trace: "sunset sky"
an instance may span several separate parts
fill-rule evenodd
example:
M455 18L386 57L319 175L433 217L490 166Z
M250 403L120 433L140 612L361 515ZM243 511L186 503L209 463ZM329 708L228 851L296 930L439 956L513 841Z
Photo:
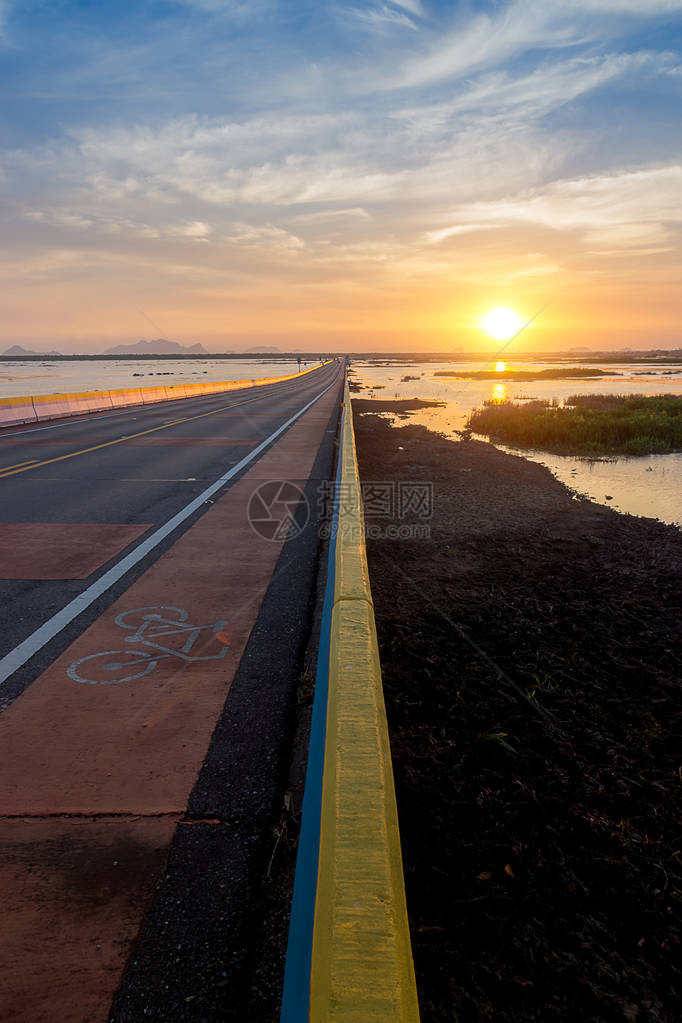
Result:
M118 0L0 0L0 187L2 195L0 344L83 352L159 335L221 351L262 344L341 350L480 350L495 345L479 327L489 309L505 304L527 319L550 300L550 305L518 344L526 350L682 346L682 0L479 0L471 2L327 0Z

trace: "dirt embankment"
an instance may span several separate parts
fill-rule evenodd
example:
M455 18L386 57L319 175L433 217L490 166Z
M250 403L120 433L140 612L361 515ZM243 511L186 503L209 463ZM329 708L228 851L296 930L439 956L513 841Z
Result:
M682 532L651 520L635 519L573 497L544 467L474 441L451 442L413 425L396 429L375 416L355 414L360 471L364 481L423 480L435 485L431 539L369 539L368 549L396 779L409 906L423 1021L675 1021L680 1018L681 974L682 777L681 674Z

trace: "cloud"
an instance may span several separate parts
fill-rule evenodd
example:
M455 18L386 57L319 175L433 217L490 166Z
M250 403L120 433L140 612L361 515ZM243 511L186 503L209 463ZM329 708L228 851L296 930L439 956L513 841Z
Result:
M393 0L393 5L404 9L417 17L422 18L426 16L420 0Z
M418 116L440 112L441 116L471 112L480 116L495 113L498 118L516 109L526 123L555 111L607 83L624 76L641 72L661 75L670 72L678 58L674 54L645 52L627 54L605 54L597 56L571 58L564 61L554 60L528 72L514 73L504 69L480 74L446 102L418 112Z
M682 190L682 164L556 181L538 190L510 196L502 200L470 204L459 211L457 219L465 224L469 218L480 230L480 223L501 228L515 224L533 224L559 231L578 231L587 245L610 243L614 247L641 247L643 243L656 243L670 237L671 230L682 228L682 207L678 201Z
M8 22L11 10L11 0L0 0L0 41L4 40L6 34L7 22Z
M256 225L245 223L236 223L233 227L233 232L228 236L228 240L233 244L259 247L264 246L268 248L290 250L299 250L304 248L304 242L298 237L278 227L269 224L263 225Z
M542 263L508 274L511 280L523 278L553 276L561 271L562 267L555 263Z
M455 16L451 26L444 31L441 24L437 30L421 33L419 49L412 47L410 52L391 54L392 59L358 77L360 87L379 90L418 89L453 81L523 59L536 60L540 54L546 62L550 54L558 50L573 51L595 45L608 46L608 38L621 38L625 28L613 15L631 14L651 18L682 9L682 0L580 0L568 8L543 0L514 0L508 4L496 6L493 13Z
M573 8L612 14L632 14L651 17L670 12L671 13L682 11L682 0L573 0Z
M379 30L397 26L408 28L416 32L417 26L412 16L405 12L410 9L404 4L380 4L364 8L353 7L340 9L337 13L346 20L364 27Z
M159 227L141 220L119 215L104 215L100 213L84 214L81 210L65 207L56 207L43 210L25 209L22 216L34 223L48 227L79 231L87 231L94 234L115 235L122 237L156 239L163 236L182 239L206 241L213 232L212 225L201 221L173 222Z
M170 229L170 233L182 237L200 240L206 240L211 233L213 229L208 223L201 221L193 221L191 222L177 225Z
M486 223L477 224L475 223L457 225L430 231L426 233L425 240L430 244L437 244L450 238L458 236L463 234L489 230L493 229L497 225Z
M374 201L396 192L404 175L401 168L385 169L372 160L373 131L359 120L330 117L275 117L238 123L192 117L174 119L155 129L146 126L109 128L87 128L73 131L62 143L6 154L7 165L19 183L29 175L48 175L55 164L61 168L62 185L80 191L87 201L101 206L140 202L151 198L168 206L190 197L203 204L230 206L237 203L288 205L315 203L345 203L370 196Z
M322 223L340 219L344 220L349 218L353 219L368 220L372 220L370 215L363 207L351 207L353 208L326 209L313 212L296 214L293 218L294 222L305 223Z
M367 82L381 89L403 89L419 87L454 79L494 66L533 50L560 48L575 45L583 36L578 24L551 16L552 7L537 2L525 3L518 0L493 16L482 14L465 20L461 18L450 31L440 32L432 42L416 54L411 54L398 63L397 69L368 75Z
M233 0L176 0L180 5L214 16L242 19L260 18L266 11L272 7L272 0Z

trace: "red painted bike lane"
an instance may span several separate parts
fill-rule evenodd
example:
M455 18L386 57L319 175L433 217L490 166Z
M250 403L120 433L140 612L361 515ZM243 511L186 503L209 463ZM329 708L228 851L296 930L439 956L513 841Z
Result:
M286 478L304 483L308 478L339 392L335 385L136 582L53 663L0 718L2 781L0 793L0 892L4 918L0 936L0 1019L19 1023L104 1021L146 908L164 868L176 825L181 818L284 543L256 536L247 519L248 498L263 481Z

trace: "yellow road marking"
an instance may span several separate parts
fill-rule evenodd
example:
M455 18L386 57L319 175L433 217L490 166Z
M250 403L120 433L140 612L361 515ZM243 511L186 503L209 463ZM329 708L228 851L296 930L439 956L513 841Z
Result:
M0 479L75 457L79 455L102 449L111 446L142 436L165 429L177 422L168 423L131 435L126 435L113 440L63 455L41 461L33 460L33 463L20 463L16 466L12 466L0 471ZM240 405L251 403L260 399L262 395L239 402L233 403L215 410L187 418L181 421L190 422L213 415Z
M16 463L10 466L0 468L0 473L5 472L5 471L18 468L22 466L27 466L37 461L37 459L34 459L26 461L20 463Z

